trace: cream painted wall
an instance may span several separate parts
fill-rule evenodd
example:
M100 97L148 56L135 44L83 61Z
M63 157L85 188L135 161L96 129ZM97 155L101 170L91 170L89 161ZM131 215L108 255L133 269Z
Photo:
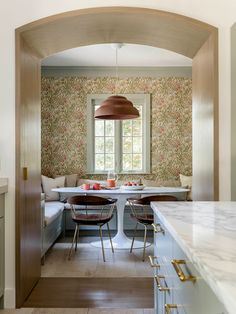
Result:
M236 199L236 147L235 135L236 133L236 125L234 122L236 118L236 91L235 87L236 83L236 23L232 26L231 31L231 104L232 102L231 109L231 200L235 201Z
M15 230L14 192L15 174L15 128L14 124L15 120L15 97L14 90L15 86L14 61L15 48L14 43L14 29L22 25L41 18L61 12L91 7L114 6L130 6L151 8L164 10L181 14L198 19L213 25L219 28L219 58L220 88L220 182L220 199L230 200L230 97L231 90L230 85L230 27L236 20L236 0L230 0L159 0L115 0L90 0L89 2L85 0L43 0L39 1L25 0L9 0L7 1L1 0L0 6L0 91L0 177L4 176L9 178L9 192L7 196L6 203L6 276L5 307L14 307L15 267Z

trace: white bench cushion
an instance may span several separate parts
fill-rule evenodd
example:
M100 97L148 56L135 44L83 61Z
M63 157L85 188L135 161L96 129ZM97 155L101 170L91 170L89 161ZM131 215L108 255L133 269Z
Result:
M53 201L49 202L45 202L45 213L44 222L45 226L46 226L56 219L63 211L64 209L64 203L63 203L56 201Z

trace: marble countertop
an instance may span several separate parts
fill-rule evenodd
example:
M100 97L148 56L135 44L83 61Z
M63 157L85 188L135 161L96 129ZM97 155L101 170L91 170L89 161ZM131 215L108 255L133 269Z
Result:
M4 178L0 178L0 194L7 193L8 189L8 179Z
M170 233L178 243L189 259L209 285L230 314L235 314L236 310L236 202L153 202L152 207L154 211L158 216L161 223L167 228Z

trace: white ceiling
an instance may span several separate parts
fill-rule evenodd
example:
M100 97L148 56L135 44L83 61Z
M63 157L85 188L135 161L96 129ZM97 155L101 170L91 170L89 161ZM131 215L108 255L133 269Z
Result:
M182 55L167 50L149 46L129 44L124 44L122 48L118 50L118 66L123 66L155 67L162 66L191 66L193 60ZM100 44L98 45L85 46L71 49L58 53L46 58L42 62L42 66L115 66L115 49L111 48L111 44Z

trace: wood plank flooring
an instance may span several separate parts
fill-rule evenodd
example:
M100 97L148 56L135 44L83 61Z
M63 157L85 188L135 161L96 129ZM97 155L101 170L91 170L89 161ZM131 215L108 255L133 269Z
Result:
M142 261L143 249L136 249L131 253L127 250L115 250L114 255L109 248L105 250L106 260L105 264L103 261L101 248L93 247L90 242L98 240L99 242L99 238L91 237L86 238L84 237L79 239L78 250L72 253L71 260L68 260L68 252L71 245L71 238L63 238L60 242L56 243L53 247L47 254L44 267L42 266L41 271L42 277L84 277L88 278L95 277L125 278L130 277L149 277L153 278L153 269L149 263L148 255L154 255L153 246L147 247L146 252L147 257L145 262ZM142 238L136 240L144 240Z
M154 307L153 294L153 279L144 277L140 278L133 277L127 278L86 278L41 278L29 297L25 302L24 307L37 308L113 308L122 309L120 308L133 309L138 308L146 309Z

